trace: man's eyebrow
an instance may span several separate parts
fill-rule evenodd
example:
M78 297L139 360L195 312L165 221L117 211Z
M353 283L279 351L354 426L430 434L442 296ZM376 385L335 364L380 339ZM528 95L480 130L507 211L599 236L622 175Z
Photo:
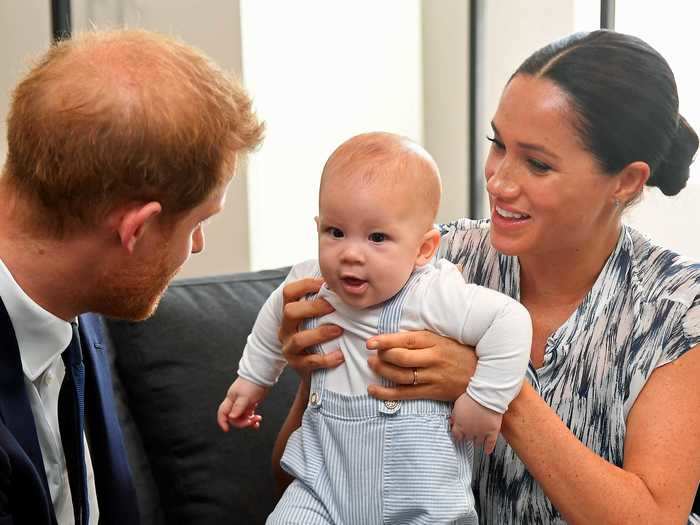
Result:
M560 157L542 145L530 143L522 142L515 143L521 148L529 150L536 151L543 153L549 156L555 160L560 160ZM493 130L496 135L500 136L498 129L494 122L492 120L491 125Z

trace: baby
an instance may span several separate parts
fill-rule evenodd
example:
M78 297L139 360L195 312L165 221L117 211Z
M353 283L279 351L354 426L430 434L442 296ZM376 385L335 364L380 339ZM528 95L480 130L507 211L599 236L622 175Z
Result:
M336 312L308 321L307 328L329 323L343 327L342 337L313 349L317 352L331 352L340 346L345 362L337 368L313 372L309 403L300 428L290 437L281 464L294 478L267 523L478 523L470 486L473 440L482 443L487 454L493 449L504 412L519 390L530 358L531 322L526 309L516 301L489 289L465 283L459 270L448 261L433 261L441 237L433 227L442 189L437 167L431 156L415 142L393 134L376 132L355 136L337 148L326 163L321 177L318 218L319 259L294 265L286 281L321 276L326 280L318 295L333 306ZM479 363L466 391L452 404L430 400L380 401L366 394L369 383L386 382L368 368L366 340L377 334L426 329L475 347ZM282 285L272 293L260 312L241 358L238 375L217 412L220 428L257 426L260 420L254 409L278 378L286 364L277 335L283 312ZM413 385L420 382L420 371L414 369Z

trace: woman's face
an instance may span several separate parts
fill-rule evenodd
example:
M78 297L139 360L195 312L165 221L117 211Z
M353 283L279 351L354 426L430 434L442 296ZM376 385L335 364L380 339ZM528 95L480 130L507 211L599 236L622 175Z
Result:
M550 80L519 74L506 86L492 123L493 131L492 144L484 167L491 208L491 242L497 250L508 255L552 255L591 248L617 238L620 220L614 210L614 194L618 178L604 175L595 158L585 149L573 124L575 118L565 93Z

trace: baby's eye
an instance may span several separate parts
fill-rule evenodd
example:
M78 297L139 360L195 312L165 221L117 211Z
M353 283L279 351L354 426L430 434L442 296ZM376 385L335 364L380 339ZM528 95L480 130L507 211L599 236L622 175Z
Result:
M374 232L369 235L369 240L376 243L380 243L384 242L387 238L386 234L379 232Z
M342 238L345 236L344 235L343 231L335 227L328 227L327 231L332 237L337 238Z

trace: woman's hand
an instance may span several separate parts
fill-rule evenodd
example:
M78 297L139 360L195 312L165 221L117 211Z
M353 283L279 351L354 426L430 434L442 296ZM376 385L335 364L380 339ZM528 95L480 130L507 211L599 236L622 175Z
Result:
M380 385L370 385L367 392L374 397L385 400L408 399L428 399L454 402L465 391L475 369L477 360L473 348L462 345L451 339L425 331L379 335L368 340L367 348L377 350L377 354L368 358L369 367L376 373L395 383L395 387L384 387Z
M308 278L288 283L283 290L284 312L278 336L283 348L283 353L289 364L301 377L303 381L308 381L311 372L316 369L323 368L332 368L341 364L344 360L342 352L338 350L324 355L320 354L310 354L306 352L307 348L339 337L342 333L342 329L335 325L321 325L314 329L299 331L299 327L305 319L322 316L334 311L333 307L323 299L318 299L310 301L302 300L307 294L317 293L323 283L323 279L314 279Z

